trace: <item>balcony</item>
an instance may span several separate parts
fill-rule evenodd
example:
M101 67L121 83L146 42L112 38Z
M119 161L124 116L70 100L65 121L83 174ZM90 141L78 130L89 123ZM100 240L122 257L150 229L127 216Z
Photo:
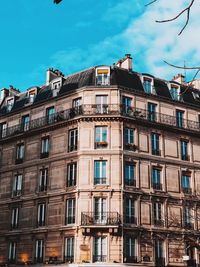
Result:
M13 190L12 195L12 197L16 197L21 196L21 192L23 191L19 190Z
M39 185L39 192L46 192L47 190L47 185Z
M190 159L189 155L183 154L182 156L181 154L181 159L185 161L189 161Z
M135 224L136 226L137 222L137 218L134 216L125 216L125 223L131 224Z
M124 146L126 150L128 150L135 151L137 148L138 147L134 144L129 143L125 143Z
M157 258L155 258L155 266L160 267L166 266L165 265L165 258L161 257Z
M161 151L158 149L152 149L152 155L160 156L161 155Z
M23 162L23 158L18 158L15 160L15 164L22 164Z
M193 223L191 222L183 221L183 228L187 230L192 230L194 227Z
M177 125L176 116L172 116L160 113L152 112L148 112L148 110L130 107L127 112L123 105L115 104L107 105L93 105L87 104L89 105L83 105L78 108L72 108L56 113L52 116L50 122L48 117L46 116L36 119L30 120L28 128L24 128L21 123L11 127L8 127L4 132L1 137L2 140L16 135L30 132L41 128L47 126L51 127L52 125L67 121L75 118L81 116L85 116L89 117L94 116L123 116L143 123L147 122L163 126L170 126L170 129L174 128L175 129L186 130L195 132L200 134L199 122L195 121L187 120L183 120L181 127Z
M152 186L154 190L162 190L162 184L160 183L153 183Z
M67 263L73 263L74 261L74 256L64 256L64 262Z
M95 142L95 149L100 149L107 148L108 144L109 143L105 142L101 141L103 142Z
M105 177L97 177L99 178L95 177L94 180L94 184L97 185L102 185L106 184L107 178Z
M105 255L93 255L93 262L106 262L107 258L107 256Z
M134 179L126 179L126 177L124 182L125 186L131 186L136 187L136 180Z
M102 226L107 225L114 225L118 226L121 222L120 216L118 212L104 212L100 213L88 212L82 212L81 215L81 224L82 226L86 226L91 225L91 226L100 225Z
M40 155L40 159L47 158L49 157L49 152L41 152Z
M158 219L154 219L153 222L154 226L159 227L164 227L164 220Z
M184 194L188 194L191 195L192 193L192 189L188 187L182 187L182 191Z
M137 263L139 260L137 256L126 256L125 254L124 259L124 263Z

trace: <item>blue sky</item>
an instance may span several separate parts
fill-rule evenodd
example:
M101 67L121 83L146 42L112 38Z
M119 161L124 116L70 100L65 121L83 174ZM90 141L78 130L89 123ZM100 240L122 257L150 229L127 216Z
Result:
M58 5L54 5L52 0L8 0L1 1L0 14L0 88L12 85L21 90L25 90L31 86L45 84L45 72L48 67L58 68L66 75L94 65L103 64L111 64L124 56L125 53L131 53L134 61L134 70L141 72L147 72L163 78L169 79L178 72L165 65L162 60L167 60L175 64L181 65L184 61L189 65L198 65L200 58L200 37L198 33L199 29L199 4L193 9L191 23L181 37L177 36L183 22L183 17L178 22L166 24L156 24L155 20L176 14L188 0L160 0L157 4L144 8L148 0L103 0L99 1L91 0L78 0L74 1L64 0Z

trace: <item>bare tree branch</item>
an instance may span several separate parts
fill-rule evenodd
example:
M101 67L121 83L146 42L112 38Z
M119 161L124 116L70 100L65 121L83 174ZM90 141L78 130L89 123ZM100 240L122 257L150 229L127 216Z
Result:
M158 1L156 0L154 0L150 2L145 5L146 6L148 6Z

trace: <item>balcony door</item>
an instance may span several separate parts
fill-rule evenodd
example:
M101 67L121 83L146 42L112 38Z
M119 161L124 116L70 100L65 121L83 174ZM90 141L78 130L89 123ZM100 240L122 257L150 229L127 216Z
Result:
M107 219L106 206L106 199L104 198L95 198L94 201L94 220L96 224L105 224Z
M93 258L93 262L106 262L107 256L107 238L105 237L96 237L95 239L94 237L94 241Z
M96 113L104 114L108 112L107 97L106 95L99 95L97 96L96 97Z

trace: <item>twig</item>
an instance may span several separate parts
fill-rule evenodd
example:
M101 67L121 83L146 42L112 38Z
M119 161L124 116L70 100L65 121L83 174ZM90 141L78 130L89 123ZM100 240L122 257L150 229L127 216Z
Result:
M161 23L170 22L175 20L181 16L182 14L186 12L187 14L186 22L185 23L178 35L181 35L184 30L188 24L190 18L190 14L191 8L194 3L195 0L191 0L190 4L184 9L174 17L170 19L162 20L156 20L157 23ZM150 3L150 4L156 1L158 0L154 0L154 1Z
M147 6L148 6L154 3L155 2L157 2L157 0L154 0L146 4L144 5Z

